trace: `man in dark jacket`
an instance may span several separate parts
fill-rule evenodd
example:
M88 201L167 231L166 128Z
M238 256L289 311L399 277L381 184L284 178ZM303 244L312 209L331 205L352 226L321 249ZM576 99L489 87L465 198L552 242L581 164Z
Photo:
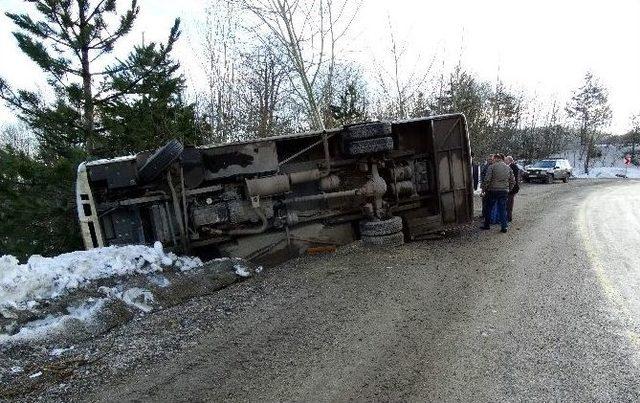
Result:
M504 156L501 154L495 154L493 164L488 167L484 177L482 189L486 193L488 198L487 209L484 219L484 226L480 227L483 229L490 229L491 220L490 219L490 213L496 203L498 207L498 214L501 226L501 232L506 233L508 225L506 208L508 195L515 185L515 180L513 171L504 161Z
M505 163L511 168L514 174L515 178L515 184L512 190L508 193L507 208L507 216L508 222L512 222L512 215L515 195L519 192L519 179L520 169L514 161L513 156L507 156L505 159Z
M479 167L480 181L480 187L484 186L484 181L486 173L488 168L493 162L493 155L490 155L483 164ZM491 214L488 208L489 198L486 189L482 188L482 216L486 217Z

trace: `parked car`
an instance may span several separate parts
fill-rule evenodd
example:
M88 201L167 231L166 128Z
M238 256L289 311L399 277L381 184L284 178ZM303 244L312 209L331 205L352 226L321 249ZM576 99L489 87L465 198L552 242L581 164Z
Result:
M266 265L300 254L310 247L346 244L359 238L370 245L396 245L434 231L447 224L468 222L474 216L469 141L465 117L461 113L395 122L370 122L319 132L288 135L228 144L186 148L175 139L158 150L125 157L83 163L78 168L77 189L78 214L86 249L110 245L163 243L168 249L201 255L243 257Z
M543 159L545 160L540 160L531 165L527 166L523 174L523 180L526 182L538 181L546 183L552 183L556 180L561 180L566 183L572 174L572 168L568 160L564 159Z

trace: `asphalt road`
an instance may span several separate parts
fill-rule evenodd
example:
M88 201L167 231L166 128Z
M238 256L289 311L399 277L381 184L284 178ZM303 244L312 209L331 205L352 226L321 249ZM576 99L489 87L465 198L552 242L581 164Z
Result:
M199 336L195 342L124 376L103 380L76 398L116 401L280 400L331 401L356 400L453 401L551 400L570 401L639 401L640 392L640 182L598 182L576 181L564 184L524 186L516 202L515 221L508 234L472 228L453 238L408 244L394 250L370 250L354 244L333 255L299 259L269 272L265 277L232 287L214 298L236 299L243 307ZM188 318L192 310L174 313Z

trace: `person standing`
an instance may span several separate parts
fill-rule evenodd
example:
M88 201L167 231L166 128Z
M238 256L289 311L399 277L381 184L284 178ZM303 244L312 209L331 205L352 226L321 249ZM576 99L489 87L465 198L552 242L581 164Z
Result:
M499 219L501 226L501 232L506 233L508 228L507 211L506 212L508 195L515 185L515 179L513 171L504 161L504 157L501 153L493 156L493 163L487 169L484 177L482 189L486 192L487 204L486 214L484 216L484 224L481 228L486 230L490 229L491 220L489 214L497 203Z
M486 217L491 214L489 209L488 211L488 194L483 186L486 173L488 168L493 162L493 155L490 155L486 160L480 167L480 185L482 189L482 217Z
M513 211L515 195L519 192L519 179L520 169L514 161L513 156L506 156L505 159L505 163L512 169L515 179L515 183L512 190L509 192L507 202L507 218L508 222L512 222Z

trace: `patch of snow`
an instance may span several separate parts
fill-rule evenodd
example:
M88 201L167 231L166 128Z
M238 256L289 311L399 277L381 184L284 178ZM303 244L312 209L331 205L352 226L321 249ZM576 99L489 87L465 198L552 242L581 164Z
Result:
M238 260L234 263L233 267L234 267L235 274L241 277L248 277L252 276L247 266L243 264Z
M106 299L90 299L88 302L78 307L68 307L68 314L57 316L50 315L43 319L35 320L24 325L18 333L12 335L0 334L0 344L9 342L38 340L44 338L53 333L64 331L65 327L72 321L77 320L84 322L88 322L95 319L99 311L104 305Z
M29 374L29 378L35 378L39 377L43 374L42 371L39 371L37 372L30 375Z
M104 294L105 296L110 297L117 297L117 296L119 292L118 288L114 287L110 287L102 286L98 288L98 291Z
M623 177L638 179L636 178L640 178L640 168L631 165L628 169L617 167L594 167L589 169L589 174L581 172L573 176L577 178L586 179L604 179L625 178Z
M9 310L5 308L3 308L0 304L0 316L1 316L7 319L17 319L19 318L18 314L14 311Z
M242 277L250 277L251 273L246 265L245 265L243 260L239 258L234 258L224 257L222 258L216 258L209 261L212 262L226 262L230 260L234 260L233 266L235 274ZM262 265L255 270L257 274L263 270Z
M56 348L52 350L49 354L51 356L53 356L58 357L67 352L75 349L75 346L71 346L67 348Z
M0 257L0 310L5 307L23 310L34 308L39 301L54 298L96 280L116 276L157 273L162 272L165 267L175 267L182 271L186 271L202 265L202 261L198 258L186 257L179 257L172 253L165 253L160 242L156 242L152 248L140 245L113 246L83 251L72 252L49 258L36 255L30 257L26 264L22 264L13 256L7 255Z
M146 313L151 312L153 308L154 298L153 294L150 291L135 287L127 290L122 294L122 299L125 303L129 305L137 308Z
M14 366L10 368L11 373L15 374L18 373L22 373L24 371L22 366Z
M164 276L160 274L152 274L147 277L151 283L158 286L162 288L164 288L170 285L171 284L169 280Z
M103 286L97 289L109 298L115 298L123 301L128 305L136 308L145 313L151 312L153 309L153 305L155 300L151 291L135 287L122 291L121 292L122 287L119 288L115 287L107 287Z

